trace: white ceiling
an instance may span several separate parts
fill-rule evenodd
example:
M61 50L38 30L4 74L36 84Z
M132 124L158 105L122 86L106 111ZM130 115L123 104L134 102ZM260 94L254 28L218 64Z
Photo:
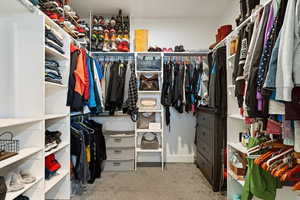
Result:
M117 15L118 9L122 9L124 14L129 14L133 17L138 18L177 18L200 17L219 17L223 15L230 7L230 3L234 0L72 0L71 6L77 11L80 16L84 18L89 17L90 10L92 13L106 15Z

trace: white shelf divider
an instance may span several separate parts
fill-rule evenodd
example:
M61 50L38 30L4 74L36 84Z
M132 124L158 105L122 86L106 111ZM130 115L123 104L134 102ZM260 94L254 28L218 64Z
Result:
M55 57L56 59L61 60L69 60L69 57L59 52L53 48L51 47L45 46L45 50L46 54L48 54Z

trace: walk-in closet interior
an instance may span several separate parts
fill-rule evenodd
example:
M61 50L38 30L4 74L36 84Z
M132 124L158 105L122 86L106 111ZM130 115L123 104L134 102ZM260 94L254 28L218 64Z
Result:
M0 5L0 164L0 200L204 200L300 200L300 0L126 0L1 0Z

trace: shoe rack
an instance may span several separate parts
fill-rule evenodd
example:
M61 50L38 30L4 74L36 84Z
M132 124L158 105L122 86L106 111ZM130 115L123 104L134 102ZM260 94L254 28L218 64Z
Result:
M17 1L6 0L2 4L0 10L1 38L0 36L1 48L1 53L0 57L2 61L0 69L0 91L2 94L0 100L0 133L7 131L14 133L14 139L19 140L20 146L20 150L17 155L0 161L0 176L6 176L12 172L17 172L23 170L36 178L35 182L29 184L25 184L23 189L16 192L11 192L7 193L5 200L12 200L22 194L28 197L32 200L53 199L70 199L71 189L69 160L70 162L70 124L69 109L66 105L70 59L69 45L72 40L69 35L54 22L26 1L21 0ZM64 55L51 48L45 47L45 23L64 36ZM48 82L45 81L45 57L54 59L59 62L62 75L62 85ZM53 152L61 166L56 176L49 180L45 180L45 157ZM56 131L60 131L62 134L61 138L62 142L54 149L49 152L45 152L45 130Z

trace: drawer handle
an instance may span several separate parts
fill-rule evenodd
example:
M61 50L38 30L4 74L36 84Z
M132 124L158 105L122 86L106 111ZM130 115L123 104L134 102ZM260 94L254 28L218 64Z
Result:
M121 138L116 138L115 137L114 142L120 143L122 140Z
M115 162L114 161L113 166L120 166L122 164L119 162Z
M206 134L206 132L202 132L202 135L205 136Z
M114 150L114 153L117 154L121 154L122 152L122 150Z

